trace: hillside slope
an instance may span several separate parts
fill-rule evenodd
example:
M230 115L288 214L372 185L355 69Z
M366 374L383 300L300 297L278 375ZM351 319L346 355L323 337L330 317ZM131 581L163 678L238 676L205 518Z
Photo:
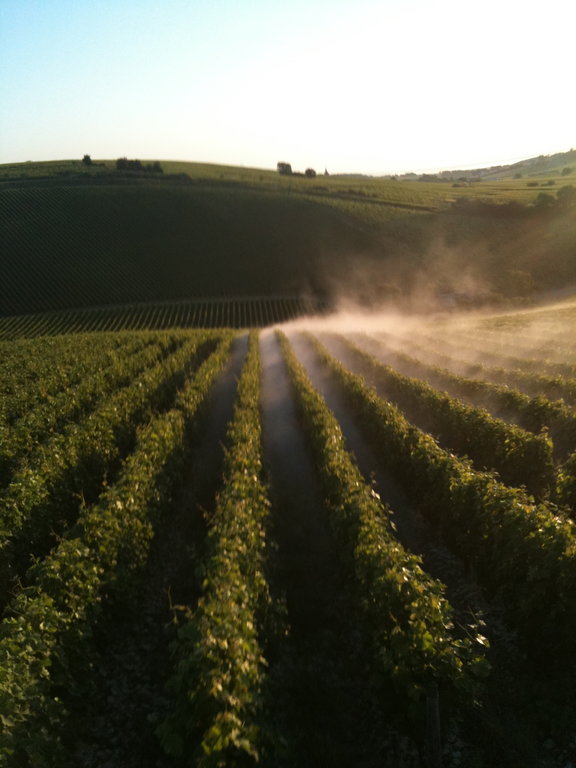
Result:
M467 291L515 296L514 273L525 271L537 290L555 289L576 281L576 208L539 208L476 204L457 208L446 196L446 185L406 185L393 182L358 182L346 188L341 180L324 179L310 186L302 179L279 183L270 173L240 172L237 179L225 168L218 179L211 168L195 179L180 173L157 179L115 176L111 174L43 178L4 179L0 184L0 248L3 254L3 277L0 287L0 315L7 316L39 312L143 302L161 302L213 297L268 295L311 296L324 300L345 298L371 304L390 297L420 295L423 285L431 296L448 291Z
M0 246L6 255L2 291L2 314L9 314L103 304L234 294L295 293L316 288L315 268L323 252L363 249L369 240L332 210L295 198L245 189L240 193L224 188L199 188L175 185L135 185L99 185L14 188L0 192L3 216Z

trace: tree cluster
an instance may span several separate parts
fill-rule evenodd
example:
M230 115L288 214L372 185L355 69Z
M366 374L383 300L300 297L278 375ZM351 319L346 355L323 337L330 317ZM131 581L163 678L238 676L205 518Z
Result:
M279 174L284 175L292 175L292 169L291 164L284 162L278 162L277 165L277 170Z
M576 203L576 188L572 185L565 185L557 191L555 199L552 195L545 192L540 192L534 204L536 207L543 208L550 207L555 205L561 207L570 207Z
M150 173L163 173L162 167L158 161L151 163L143 164L140 160L134 159L132 160L125 157L116 159L116 169L122 171L132 171Z
M304 174L300 172L294 172L292 169L291 164L284 162L277 162L277 170L279 174L283 175L304 176L308 178L315 178L317 174L313 168L307 168Z

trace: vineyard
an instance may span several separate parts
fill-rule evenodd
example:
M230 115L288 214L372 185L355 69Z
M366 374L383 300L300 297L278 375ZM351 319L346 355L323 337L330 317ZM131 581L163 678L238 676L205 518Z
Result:
M383 298L402 301L406 306L424 283L432 296L455 292L490 294L491 299L529 298L532 291L556 290L575 282L573 247L576 235L576 206L555 196L555 204L541 209L535 202L539 193L521 180L476 183L457 190L447 183L325 176L314 179L286 177L271 171L168 162L160 179L118 174L111 167L99 164L86 171L72 162L0 166L0 249L2 253L2 279L0 283L0 339L59 333L129 329L218 326L249 327L280 323L345 299L379 307ZM507 253L506 268L495 254ZM558 176L558 193L564 188Z
M314 297L261 295L261 296L215 297L176 302L152 303L82 308L75 310L0 317L0 341L72 333L123 331L143 329L152 330L183 328L240 328L262 327L286 322L302 316L321 314L328 310L328 304Z
M154 307L157 330L137 328L138 307L109 314L109 324L87 330L78 309L77 329L62 312L57 325L2 326L0 369L0 579L0 765L18 768L219 766L444 768L567 767L576 763L576 526L576 345L566 329L573 325L574 305L496 317L417 321L383 318L343 324L326 317L287 323L277 330L247 327L278 321L272 300L248 321L248 304L189 329L192 305ZM286 321L306 310L283 302Z

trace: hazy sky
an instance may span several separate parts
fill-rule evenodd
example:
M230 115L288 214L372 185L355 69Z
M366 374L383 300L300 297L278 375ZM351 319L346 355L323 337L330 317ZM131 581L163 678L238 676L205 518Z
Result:
M290 162L296 171L312 166L318 171L378 173L491 165L576 148L576 109L574 101L576 8L572 0L378 0L0 0L0 162L83 157L87 153L96 158L177 159L274 168L279 160Z

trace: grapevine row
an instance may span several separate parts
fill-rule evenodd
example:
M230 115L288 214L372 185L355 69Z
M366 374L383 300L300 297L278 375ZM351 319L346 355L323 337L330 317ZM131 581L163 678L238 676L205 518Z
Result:
M551 644L556 648L550 663L572 667L572 638L576 630L576 607L573 597L576 586L576 540L573 522L556 515L553 509L544 504L534 504L524 491L504 486L491 475L473 470L468 462L461 460L441 449L433 438L411 425L394 406L380 398L360 377L347 371L318 344L317 351L343 388L348 402L376 449L414 504L442 530L447 541L474 570L491 596L498 597L506 607L510 619L522 633L523 642L533 651L540 652Z
M498 471L504 483L515 486L525 485L530 492L539 497L543 496L554 484L554 471L551 440L543 435L536 435L491 416L487 411L464 403L449 395L435 389L421 380L402 375L389 366L381 364L372 356L349 341L339 337L354 365L375 386L380 395L395 403L410 421L414 422L424 430L435 435L443 446L460 455L467 455L479 469L489 468Z
M30 340L21 340L3 345L0 367L0 423L10 424L40 403L64 390L77 386L84 378L95 374L104 367L115 363L119 355L123 357L135 354L156 341L153 334L120 334L116 337L108 333L90 336L75 336L71 345L70 338L59 337Z
M320 301L294 296L270 296L240 297L195 299L154 304L137 304L51 312L0 318L0 340L16 340L24 336L31 337L42 335L66 334L72 332L106 332L135 329L207 328L228 327L240 328L264 326L291 320L304 315L317 314L326 310Z
M523 428L537 435L545 432L550 434L554 456L559 463L555 471L551 498L558 504L568 510L569 514L576 520L576 410L557 400L550 400L541 396L531 397L507 386L495 384L479 379L458 375L444 368L425 363L400 351L391 352L386 349L386 359L394 361L394 364L458 397L485 408L492 413L513 421ZM483 367L478 363L472 369L477 372ZM368 338L363 337L363 343L372 345Z
M546 429L550 431L555 457L560 460L565 459L567 455L576 450L576 411L559 401L553 401L541 396L532 397L504 385L493 384L478 378L471 378L453 373L445 368L425 363L413 357L399 351L390 352L385 350L385 359L411 376L416 376L435 386L445 390L455 397L464 399L486 409L496 415L512 420L524 429L537 434ZM374 350L374 345L367 337L360 339L362 345L368 344ZM378 342L376 349L381 350L381 343Z
M115 355L107 365L104 359L101 369L85 378L74 388L66 388L49 398L37 401L35 407L31 408L10 426L0 425L0 484L4 484L14 470L17 464L21 464L24 458L29 458L37 447L51 435L61 431L70 422L78 422L120 388L128 385L132 379L153 365L158 363L177 348L183 344L184 338L176 339L167 337L156 344L147 346L138 353L127 356Z
M542 395L551 399L562 399L568 404L572 405L576 404L576 377L566 377L556 374L545 374L497 366L474 364L482 378L492 382L514 387L530 395Z
M343 435L337 421L297 360L285 336L280 336L280 342L295 392L307 440L320 481L332 528L344 561L357 589L357 599L380 679L385 688L392 681L398 694L409 700L421 698L427 686L433 681L457 687L470 677L472 670L483 660L470 640L456 639L452 632L451 607L443 595L443 586L422 571L420 558L407 552L396 538L388 510L363 478L355 462L345 448Z
M576 377L576 367L572 364L557 361L546 358L524 357L517 357L518 349L501 343L497 343L496 352L493 346L489 346L489 342L484 335L468 331L464 334L451 333L451 341L439 340L434 336L426 334L421 338L428 352L432 346L435 356L448 358L462 357L471 361L471 366L480 358L484 361L490 360L494 366L499 368L514 369L531 372L545 372L550 375L557 375L570 378ZM547 348L542 348L542 355L549 353L550 342ZM436 348L442 349L440 353Z
M168 684L175 698L171 714L157 729L166 751L176 757L195 760L194 765L206 767L235 764L244 756L258 760L261 740L258 723L262 702L262 690L265 664L260 639L263 609L270 599L264 573L266 556L266 523L269 512L267 491L262 481L262 455L259 405L260 383L260 365L257 332L250 335L248 355L239 382L233 418L228 428L223 487L218 495L208 534L204 567L203 593L196 608L189 608L184 616L172 649L174 670Z
M108 593L129 591L146 561L154 531L171 502L172 492L181 474L189 449L197 413L229 356L231 337L227 336L180 391L174 409L155 417L139 430L134 450L126 460L116 483L108 487L95 504L83 508L75 525L52 553L30 570L28 588L15 598L0 628L0 712L10 713L0 734L0 756L7 758L16 752L27 764L42 765L42 755L51 754L52 765L57 763L59 745L55 733L66 715L53 687L70 685L67 677L72 659L80 663L93 626L102 608L102 600Z
M14 577L22 572L32 554L39 555L49 547L54 533L59 533L73 522L81 500L90 502L100 491L103 478L116 471L121 458L131 449L138 423L150 412L167 408L185 377L214 347L216 339L212 333L208 338L197 335L172 355L146 371L128 386L118 390L84 421L68 425L66 429L38 449L30 466L25 465L15 473L10 484L3 493L0 523L0 599L5 600Z

